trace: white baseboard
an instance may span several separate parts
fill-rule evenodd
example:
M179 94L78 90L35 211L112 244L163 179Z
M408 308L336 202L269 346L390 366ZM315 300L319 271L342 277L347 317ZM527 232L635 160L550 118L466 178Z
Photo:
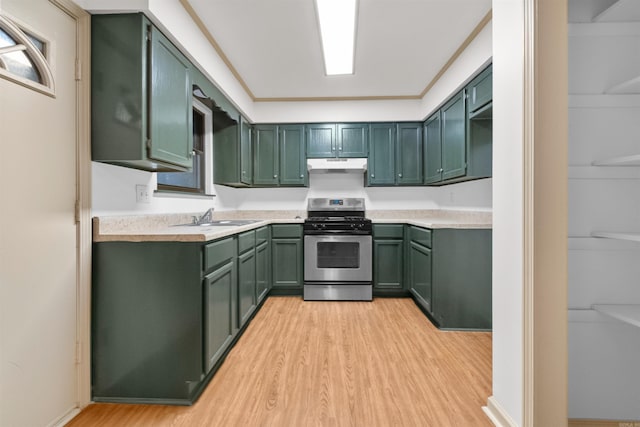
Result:
M517 423L508 415L492 395L487 399L487 405L482 408L485 413L488 417L494 424L497 427L519 427Z
M48 425L48 427L62 427L64 426L80 413L81 409L77 407L73 407L67 412L59 418Z

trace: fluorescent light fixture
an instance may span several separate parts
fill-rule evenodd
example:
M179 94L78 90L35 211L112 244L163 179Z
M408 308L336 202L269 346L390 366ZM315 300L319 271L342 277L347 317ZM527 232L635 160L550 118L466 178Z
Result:
M355 42L356 20L357 0L316 0L316 8L318 17L324 57L325 69L327 75L354 74L354 56Z

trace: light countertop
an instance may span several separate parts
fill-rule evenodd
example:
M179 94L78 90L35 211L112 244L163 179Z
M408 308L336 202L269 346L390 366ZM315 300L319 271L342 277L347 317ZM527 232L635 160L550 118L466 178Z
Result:
M214 213L214 219L251 219L257 222L238 226L181 226L176 224L191 224L192 216L201 214L151 214L93 217L93 242L124 241L134 242L155 241L203 242L225 237L271 224L297 223L302 224L306 215L306 211L225 211ZM437 210L373 210L366 212L366 217L372 219L374 224L408 224L428 228L491 229L492 225L492 212Z

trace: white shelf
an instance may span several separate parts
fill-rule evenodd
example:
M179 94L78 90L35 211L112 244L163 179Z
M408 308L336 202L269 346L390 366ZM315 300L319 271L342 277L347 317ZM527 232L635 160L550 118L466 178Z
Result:
M578 166L576 165L570 165L568 168L568 178L576 180L636 180L640 179L640 168L628 167L604 167L589 165Z
M603 314L640 328L640 304L622 304L618 305L604 304L596 304L591 307L597 311Z
M640 21L640 5L638 0L619 0L617 1L594 18L594 22L625 22Z
M569 37L640 37L640 22L614 22L605 22L603 23L569 23L568 30Z
M598 108L635 108L640 107L640 95L636 94L570 94L568 100L569 108L577 109Z
M592 165L597 166L640 166L640 155L631 155L627 156L623 156L604 160L593 161Z
M595 231L591 233L592 237L605 238L618 240L622 240L640 242L640 232L613 232L599 231Z
M633 78L626 81L620 83L606 90L605 93L610 94L640 94L640 76L638 76Z

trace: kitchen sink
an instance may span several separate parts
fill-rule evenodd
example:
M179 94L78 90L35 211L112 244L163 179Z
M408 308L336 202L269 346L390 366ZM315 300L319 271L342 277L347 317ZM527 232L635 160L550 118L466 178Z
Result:
M246 225L262 221L260 220L226 220L216 220L200 223L179 224L175 226L190 226L199 227L220 226L239 226Z

